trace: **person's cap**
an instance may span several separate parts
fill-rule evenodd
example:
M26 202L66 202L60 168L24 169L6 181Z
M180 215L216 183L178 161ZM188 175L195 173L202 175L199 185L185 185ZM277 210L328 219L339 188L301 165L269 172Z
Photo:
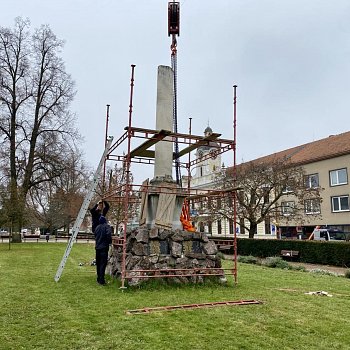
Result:
M107 223L107 221L105 217L104 216L100 216L99 220L99 224L103 224Z

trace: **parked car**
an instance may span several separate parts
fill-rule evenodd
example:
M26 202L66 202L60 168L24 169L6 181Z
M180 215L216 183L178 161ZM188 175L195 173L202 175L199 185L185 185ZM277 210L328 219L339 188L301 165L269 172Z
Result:
M345 241L349 240L349 234L347 234L343 232L338 230L328 229L315 229L309 238L310 239L322 241L333 241L338 240Z
M0 233L0 237L3 236L8 236L8 234L9 234L7 230L2 230L1 228Z

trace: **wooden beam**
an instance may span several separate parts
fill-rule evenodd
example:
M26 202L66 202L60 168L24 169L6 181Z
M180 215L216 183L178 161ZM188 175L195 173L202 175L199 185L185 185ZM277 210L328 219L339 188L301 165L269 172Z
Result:
M159 132L154 135L148 140L130 152L131 159L137 156L144 157L149 157L153 155L153 159L154 157L154 151L151 151L147 149L163 139L167 136L168 136L173 133L172 132L167 130L160 130Z
M196 149L201 146L209 145L209 142L215 140L222 135L217 133L212 133L212 134L205 137L204 137L193 144L185 148L179 152L179 157L180 157Z

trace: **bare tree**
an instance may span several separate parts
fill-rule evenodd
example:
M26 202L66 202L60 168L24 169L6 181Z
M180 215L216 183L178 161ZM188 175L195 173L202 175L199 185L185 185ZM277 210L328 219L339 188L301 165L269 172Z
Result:
M279 159L269 158L262 161L258 160L240 164L237 168L236 179L234 178L233 169L231 168L224 170L220 176L218 176L216 184L221 190L226 190L219 202L215 200L216 205L212 206L212 210L217 214L233 220L233 208L234 192L229 190L237 187L236 197L237 209L237 224L243 225L245 229L249 232L249 238L253 238L257 231L257 227L261 222L272 220L276 222L287 222L291 220L300 223L305 221L304 209L305 201L311 201L321 204L320 187L307 187L305 183L305 172L302 167L290 163L289 159ZM291 203L288 207L284 206L286 202Z
M41 223L45 227L52 233L57 229L62 227L68 231L70 224L75 220L81 206L88 187L89 179L89 172L82 160L82 156L78 150L72 150L70 157L65 161L66 165L66 171L60 177L56 178L49 182L43 182L29 191L30 205L36 217Z
M109 213L109 217L111 222L114 226L118 228L120 224L124 222L125 216L125 204L124 200L127 193L126 183L133 184L133 176L130 171L129 176L128 182L126 176L127 176L124 166L120 167L116 166L112 169L107 170L106 188L107 192L105 193L108 197L112 204ZM135 219L138 214L139 204L139 199L137 194L135 190L131 186L128 188L129 192L129 202L127 212L128 221Z
M29 35L29 21L17 18L13 29L7 28L0 28L0 132L2 137L1 152L1 170L6 179L10 195L8 199L8 215L12 223L19 228L22 224L24 211L28 193L33 188L39 187L43 182L49 182L63 174L66 169L65 159L73 144L80 138L74 125L75 118L68 109L75 93L74 83L65 69L64 63L60 55L63 45L63 41L59 40L47 25L42 26L34 31L33 36Z

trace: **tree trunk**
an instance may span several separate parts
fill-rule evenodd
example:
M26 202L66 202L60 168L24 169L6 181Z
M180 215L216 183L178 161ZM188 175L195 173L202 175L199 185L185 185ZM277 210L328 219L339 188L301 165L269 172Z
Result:
M250 239L254 239L254 235L257 234L257 223L250 223L249 236Z

